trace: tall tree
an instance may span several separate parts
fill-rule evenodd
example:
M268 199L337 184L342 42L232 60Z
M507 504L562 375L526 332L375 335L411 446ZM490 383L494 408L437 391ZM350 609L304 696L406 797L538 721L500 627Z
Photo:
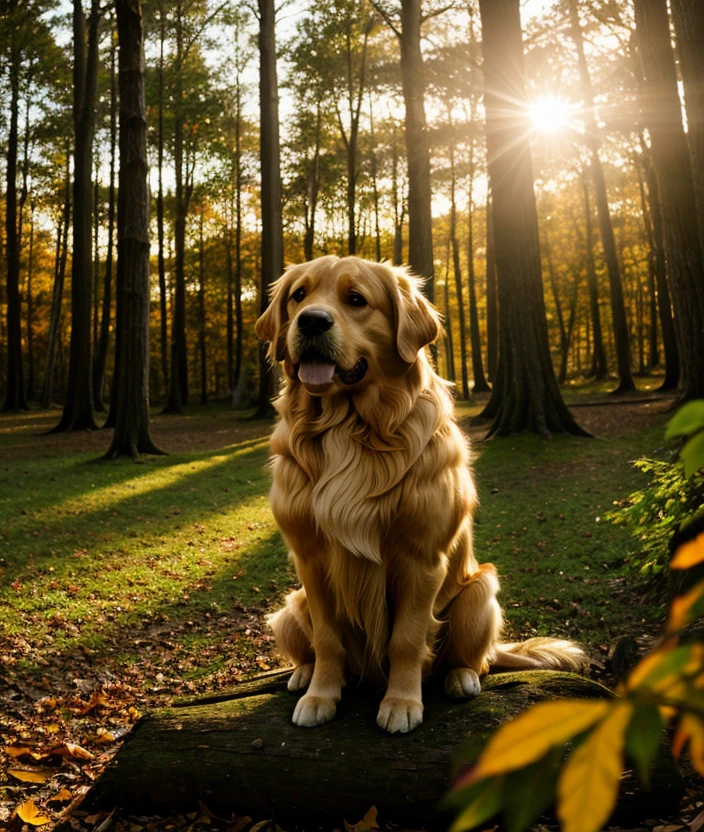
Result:
M6 157L6 206L5 215L7 274L7 386L2 411L23 410L28 409L25 393L22 354L21 325L21 299L19 285L20 263L19 219L18 212L17 185L18 135L20 78L22 51L20 43L20 32L24 28L18 12L23 11L19 8L17 0L9 0L6 21L9 37L10 118Z
M554 375L549 348L542 283L537 211L534 190L529 130L526 121L526 100L523 70L523 48L519 0L480 0L483 51L488 165L493 204L500 315L500 352L497 376L490 401L483 415L494 418L490 433L505 434L528 429L548 438L553 431L586 434L576 423L563 401Z
M277 70L276 62L275 15L274 0L258 0L259 14L260 98L260 151L262 228L261 243L260 314L265 312L269 302L269 290L272 284L283 272L283 226L281 208L281 185ZM259 352L259 387L256 412L261 416L272 412L271 399L274 393L274 371L267 359L265 344L261 342Z
M588 171L583 168L580 175L582 189L585 221L585 249L586 271L593 340L592 363L590 372L598 381L606 378L608 374L608 369L602 331L600 303L599 302L597 276L594 258L593 221L589 190L589 178Z
M701 0L671 0L670 5L676 33L676 42L684 90L687 118L687 137L690 151L701 242L704 247L704 16Z
M645 80L643 100L643 119L651 138L653 162L657 176L665 229L665 248L673 298L681 374L681 401L704 396L704 257L699 235L695 191L687 142L683 126L675 63L671 45L666 0L635 0L635 15L638 43Z
M455 143L454 126L451 120L451 113L449 113L450 141L449 150L450 160L451 194L450 217L450 237L452 252L453 271L455 282L455 289L457 298L460 357L461 399L468 400L470 396L468 378L466 341L467 333L460 256L460 249L457 226L456 183L457 177L455 155ZM472 275L472 264L470 263L470 275ZM447 312L449 322L449 308ZM471 218L471 206L469 212Z
M91 341L92 257L91 221L92 217L92 165L98 68L99 28L101 9L99 0L91 0L91 12L87 23L81 0L74 0L73 9L74 56L74 132L73 237L71 297L71 330L69 371L65 402L62 416L54 432L97 428L94 418L92 387Z
M107 355L108 351L112 302L112 281L115 211L115 174L117 131L117 91L116 60L116 42L113 34L111 47L110 82L110 136L108 198L108 235L106 257L104 269L102 303L99 338L93 366L93 385L94 407L97 412L104 412L103 392Z
M493 222L493 212L490 193L488 193L485 207L486 227L486 268L485 272L487 319L487 374L490 381L495 382L498 363L498 302L496 268Z
M629 336L624 303L622 281L608 200L604 173L599 151L600 139L594 107L594 93L584 50L583 35L578 12L577 0L569 0L570 32L576 48L582 93L585 101L585 135L591 154L591 172L593 177L600 234L609 280L613 327L620 386L613 392L622 393L635 389L630 366L630 355Z
M402 84L405 107L405 129L408 175L408 221L409 229L408 262L414 272L426 279L423 290L429 300L434 301L434 269L432 227L432 199L429 142L425 111L425 81L423 55L421 49L421 28L424 21L421 8L421 0L400 0L400 23L396 20L397 16L382 1L372 3L394 32L400 43Z
M161 452L152 441L149 428L149 316L150 294L149 267L149 207L146 109L144 83L144 60L141 0L115 0L119 45L119 71L120 115L119 143L120 157L118 200L118 269L121 289L117 301L121 308L122 327L120 372L113 382L117 389L115 431L106 458L113 459L121 455L135 457L144 453L157 454Z

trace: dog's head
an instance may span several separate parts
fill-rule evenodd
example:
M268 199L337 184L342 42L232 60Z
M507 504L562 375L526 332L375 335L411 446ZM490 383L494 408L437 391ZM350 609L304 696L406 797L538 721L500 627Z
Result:
M439 335L439 317L434 308L420 293L421 280L411 276L405 268L348 257L327 256L304 264L289 267L281 278L273 284L269 308L256 322L255 331L261 339L270 342L270 358L283 362L288 376L301 382L310 394L319 396L331 391L357 389L373 380L401 375L418 359L419 352Z

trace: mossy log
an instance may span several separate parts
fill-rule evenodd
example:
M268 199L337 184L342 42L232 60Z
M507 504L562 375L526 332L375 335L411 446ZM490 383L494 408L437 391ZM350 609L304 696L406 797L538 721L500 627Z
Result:
M147 714L88 795L88 804L97 808L122 807L134 813L165 813L194 810L200 800L217 814L247 814L256 819L270 818L309 829L319 825L358 821L373 804L384 818L416 828L446 829L449 821L436 806L449 787L452 754L466 737L483 743L497 727L537 702L558 697L602 698L612 696L605 687L574 674L543 671L495 674L485 679L481 695L467 702L451 701L431 684L425 692L424 724L408 735L388 735L374 724L381 693L346 689L334 722L313 729L299 728L290 723L296 697L285 689L287 673L270 674L223 695L185 702ZM676 806L682 795L682 782L668 752L658 759L649 793L643 792L631 774L623 778L619 808L619 820L661 816Z

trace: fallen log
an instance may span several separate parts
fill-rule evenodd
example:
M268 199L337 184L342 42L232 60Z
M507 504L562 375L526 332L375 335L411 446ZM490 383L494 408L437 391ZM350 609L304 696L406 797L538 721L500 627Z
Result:
M425 693L424 724L408 735L388 735L376 726L375 717L381 695L358 690L346 690L334 721L314 729L299 728L290 723L296 697L285 689L288 673L276 673L244 684L226 694L181 703L146 715L86 798L89 806L105 809L122 808L136 814L186 812L197 808L199 800L222 816L247 814L256 819L273 818L282 825L355 822L374 804L383 818L415 828L446 829L449 818L438 810L437 803L448 789L452 754L466 737L482 744L497 727L538 701L560 697L603 698L613 695L601 685L574 674L543 671L495 674L485 679L481 696L466 702L451 701L432 685ZM622 780L618 822L665 815L678 804L684 787L669 753L661 752L646 793L629 772Z

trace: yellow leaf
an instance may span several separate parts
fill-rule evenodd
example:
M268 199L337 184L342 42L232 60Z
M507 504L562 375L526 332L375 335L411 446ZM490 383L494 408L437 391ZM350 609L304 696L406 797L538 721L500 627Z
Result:
M51 769L47 770L25 770L9 769L8 773L18 780L25 782L42 783L51 777L54 772Z
M672 745L673 755L677 758L685 745L689 740L689 748L692 764L699 774L704 775L704 721L693 713L687 712L681 717Z
M667 628L671 633L681 629L690 623L691 617L689 613L691 609L704 594L704 580L697 584L688 592L683 595L676 597L671 603L667 626Z
M557 787L557 815L561 822L563 832L597 832L608 818L616 802L620 778L623 768L623 751L626 729L633 713L633 705L625 700L612 705L610 712L577 750L572 753L560 776Z
M490 776L520 768L539 759L553 746L560 745L590 727L608 712L610 705L609 701L573 700L562 700L539 703L501 728L494 734L481 756L469 782L476 782Z
M4 750L6 754L13 758L17 758L26 755L35 756L29 747L5 746Z
M72 793L64 787L57 794L52 797L48 799L48 802L61 802L73 799L72 798Z
M68 758L91 760L94 759L94 754L78 745L70 742L65 742L52 748L49 753L51 755L56 755Z
M670 564L670 569L687 569L704 561L704 531L695 538L680 546Z
M378 829L377 814L377 810L375 806L371 806L362 819L362 821L370 828Z
M33 800L30 799L18 807L16 812L23 822L33 825L42 825L50 822L50 818L44 815L41 815Z

